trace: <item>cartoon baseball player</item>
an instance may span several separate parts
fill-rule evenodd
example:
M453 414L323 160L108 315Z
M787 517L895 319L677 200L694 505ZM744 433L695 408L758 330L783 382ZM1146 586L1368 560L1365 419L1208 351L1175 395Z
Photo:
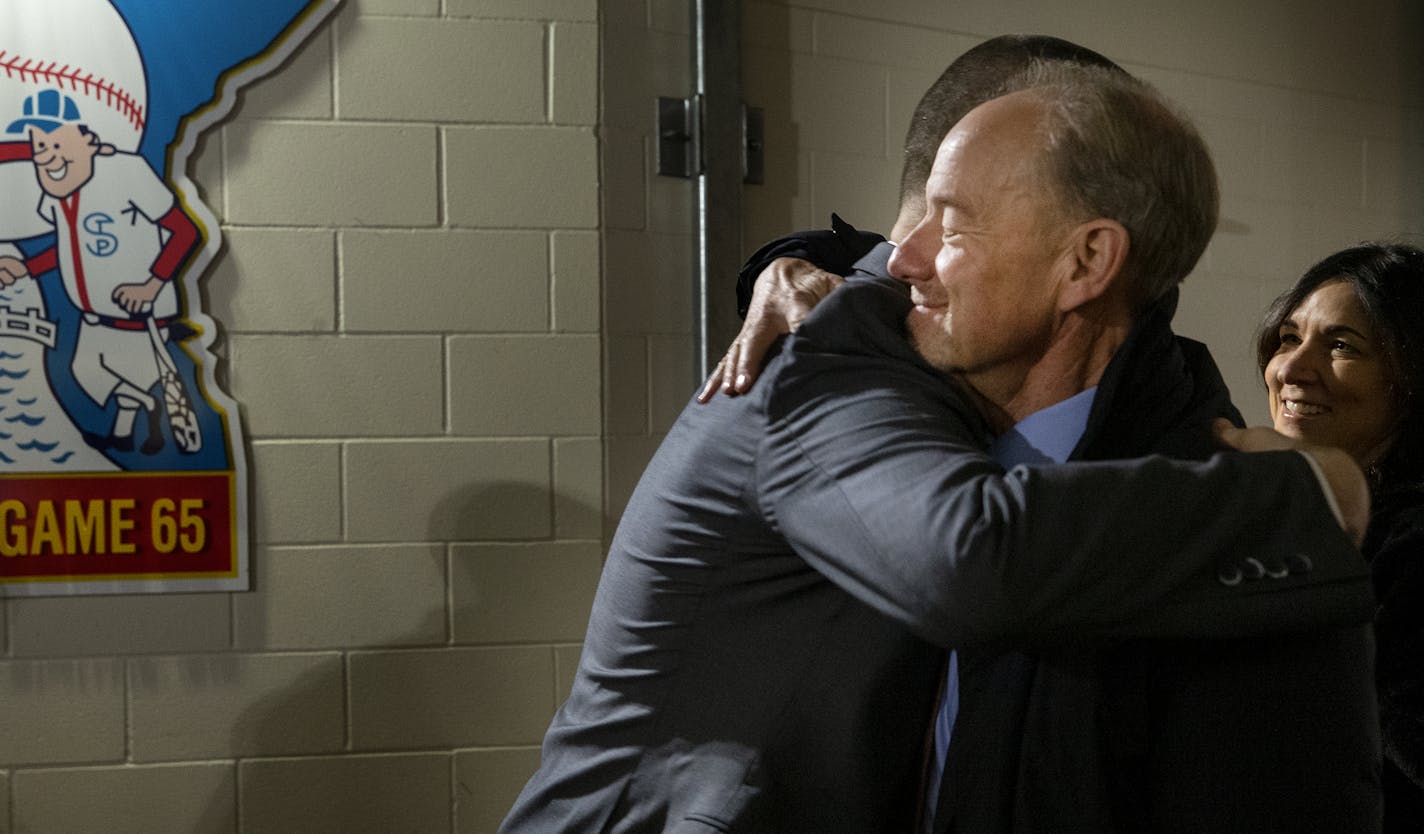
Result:
M36 211L56 230L56 244L26 260L0 256L0 284L7 285L26 275L36 276L58 267L68 297L81 313L81 324L71 368L78 386L101 408L113 397L119 409L108 435L84 431L85 441L97 449L133 450L134 424L140 408L147 413L147 435L139 450L148 455L163 448L160 414L164 404L150 392L173 362L166 352L169 323L179 315L178 298L171 281L198 242L198 229L177 204L173 194L139 154L115 152L83 124L77 103L58 89L44 89L24 99L23 115L9 124L6 133L28 135L28 142L0 143L0 162L30 159L43 194Z

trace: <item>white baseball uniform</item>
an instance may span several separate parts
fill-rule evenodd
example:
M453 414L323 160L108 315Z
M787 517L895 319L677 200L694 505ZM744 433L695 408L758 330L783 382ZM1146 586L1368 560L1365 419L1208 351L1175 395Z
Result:
M159 367L146 331L112 298L116 288L124 284L142 284L154 274L156 262L166 255L164 231L159 224L175 208L174 196L141 156L122 153L107 157L95 157L92 179L64 200L45 194L39 203L38 214L55 227L59 272L68 297L84 315L71 368L78 383L96 404L103 405L120 382L126 381L145 392L159 380ZM152 314L156 319L166 319L178 314L177 296L171 284L165 284L154 299ZM186 253L190 238L177 258Z

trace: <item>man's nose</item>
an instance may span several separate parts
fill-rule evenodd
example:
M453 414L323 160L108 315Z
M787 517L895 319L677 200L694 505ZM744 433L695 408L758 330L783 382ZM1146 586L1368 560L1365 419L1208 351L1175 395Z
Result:
M887 268L890 274L897 279L911 284L931 278L934 257L933 238L929 233L928 224L923 221L913 229L896 247L887 264Z

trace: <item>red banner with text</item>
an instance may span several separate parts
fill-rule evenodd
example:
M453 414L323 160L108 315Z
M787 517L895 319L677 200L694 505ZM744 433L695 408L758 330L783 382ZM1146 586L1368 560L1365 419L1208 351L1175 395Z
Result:
M0 582L67 580L213 578L237 576L237 567L233 517L235 483L232 472L130 473L106 475L0 476Z

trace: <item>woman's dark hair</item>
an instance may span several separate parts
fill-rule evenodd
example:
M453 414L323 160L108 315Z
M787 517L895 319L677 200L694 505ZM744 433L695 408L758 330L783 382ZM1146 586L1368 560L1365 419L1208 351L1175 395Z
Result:
M1334 279L1348 282L1375 331L1383 350L1395 408L1401 416L1392 445L1370 473L1374 487L1387 492L1424 485L1424 250L1408 244L1368 242L1334 253L1313 266L1269 307L1258 330L1256 342L1258 366L1263 378L1266 366L1281 344L1280 328L1285 319L1317 288Z

